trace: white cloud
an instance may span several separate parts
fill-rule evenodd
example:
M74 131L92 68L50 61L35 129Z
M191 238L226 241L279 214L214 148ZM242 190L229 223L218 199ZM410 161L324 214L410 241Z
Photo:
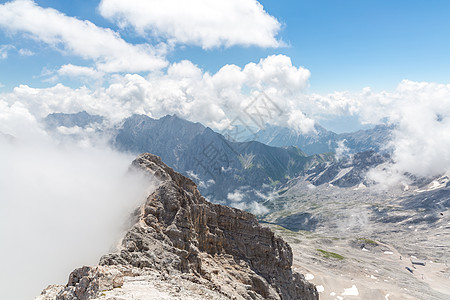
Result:
M113 76L109 86L92 89L84 87L73 89L58 84L51 88L37 89L23 85L16 88L12 93L0 95L0 99L10 103L20 102L41 119L51 112L77 112L83 110L93 114L99 114L117 121L134 113L146 114L157 119L167 114L175 114L192 121L198 121L215 128L221 129L239 114L245 117L244 110L250 105L256 106L262 103L254 103L255 96L262 90L270 99L267 104L276 104L280 111L263 119L270 123L284 125L292 124L301 130L310 130L314 121L304 116L300 119L295 119L302 111L300 98L308 85L309 70L293 66L289 58L282 55L268 57L256 63L250 63L243 68L233 65L226 65L215 74L206 73L190 62L184 61L170 65L166 74L152 74L145 78L136 74L119 75ZM71 65L67 65L60 69L59 74L95 75L95 70Z
M292 127L304 133L314 129L314 120L335 115L357 115L362 122L374 124L385 122L396 124L393 141L387 146L393 149L393 158L396 164L391 173L401 173L408 172L422 176L434 176L450 169L450 85L404 81L392 92L373 92L367 87L359 93L337 92L327 95L306 94L310 72L302 67L293 66L289 57L277 55L265 58L256 63L250 63L242 68L235 65L226 65L214 74L204 72L188 60L170 65L165 74L152 73L146 78L136 74L114 75L109 86L91 89L84 87L74 89L58 84L52 88L36 89L21 85L11 93L0 95L0 105L5 116L5 110L17 114L24 112L41 119L51 112L61 112L72 113L84 110L92 114L99 114L115 122L136 113L143 114L156 118L169 114L175 114L192 121L199 122L217 129L223 129L237 116L245 116L244 112L249 105L254 105L255 97L263 91L282 113L266 115L265 121L272 124ZM60 69L60 74L95 76L95 70L71 65L67 65ZM2 125L0 130L14 135L14 131L20 131L19 125L13 130ZM253 121L247 117L246 122Z
M257 0L192 0L188 1L178 0L167 0L163 1L151 0L146 1L136 0L102 0L99 6L100 13L105 17L116 22L122 27L131 26L140 34L146 36L160 37L182 44L198 45L206 49L221 46L229 47L235 45L269 47L279 47L282 43L275 38L282 25L264 10L262 5Z
M61 66L61 68L57 71L58 75L63 76L72 77L82 77L90 79L101 79L104 75L104 73L96 70L96 69L88 67L83 66L79 66L70 64L66 64L66 65Z
M257 215L261 215L265 214L269 212L269 209L262 204L255 201L249 203L241 202L231 202L230 205L231 206L239 209L248 211L253 214Z
M291 112L287 121L287 126L290 128L294 129L297 133L302 134L310 133L315 131L314 124L315 126L315 122L313 119L309 118L301 111L297 109L296 109Z
M386 168L386 174L382 175L380 170L371 173L372 179L380 180L384 177L389 179L398 178L394 181L404 181L401 175L407 172L420 176L435 176L444 173L450 169L450 84L441 84L429 82L416 82L403 80L392 93L384 91L375 93L368 88L364 89L359 93L340 92L322 96L312 95L312 102L317 114L324 113L328 110L332 114L348 114L357 115L363 123L370 123L374 124L386 122L396 125L391 143L386 145L387 149L392 149L394 164Z
M94 61L98 70L106 72L135 72L157 70L167 66L166 60L161 56L165 54L163 48L156 49L147 44L132 45L123 40L117 33L109 29L99 27L89 21L83 21L76 18L67 16L54 9L39 7L33 0L17 0L0 5L0 27L12 33L22 33L26 36L49 45L66 53L78 56L85 59Z
M2 270L0 277L2 284L2 299L32 299L50 283L66 284L67 274L80 265L88 265L97 263L101 255L107 253L116 243L120 237L130 213L144 201L151 188L150 182L135 174L126 174L133 157L118 153L103 145L92 146L92 144L55 141L39 129L38 121L20 102L9 106L0 100L0 132L12 133L16 138L12 144L6 139L0 139L0 238L3 243L12 247L0 247L0 255L9 259L2 262ZM35 270L40 270L37 277Z
M232 193L228 193L227 198L229 200L233 202L240 202L244 198L244 194L238 190L236 190Z
M28 49L20 48L22 49L19 49L18 53L20 54L18 55L25 56L32 56L36 54L32 51Z
M337 142L337 147L335 150L336 155L335 156L337 160L340 160L348 156L350 150L345 144L347 141L345 139Z
M0 59L6 59L8 56L8 51L14 48L12 45L0 45Z

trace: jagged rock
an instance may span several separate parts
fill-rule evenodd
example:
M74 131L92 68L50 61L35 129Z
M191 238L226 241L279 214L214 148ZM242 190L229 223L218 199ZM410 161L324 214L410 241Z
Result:
M125 293L126 288L121 287L124 282L130 282L131 278L140 278L134 281L142 282L156 271L164 279L173 281L180 293L186 291L189 286L192 293L184 297L228 299L318 299L318 294L314 286L306 281L303 276L291 270L293 257L290 246L270 230L259 225L254 215L237 209L210 203L202 197L193 181L176 172L163 163L159 157L147 153L139 156L132 164L135 168L143 170L160 180L159 186L136 212L136 223L126 234L121 243L120 251L101 257L100 266L80 268L71 273L67 287L59 291L55 299L60 300L83 299L113 299L104 291L121 290L114 293ZM161 295L161 299L171 299ZM122 299L131 299L125 295ZM176 296L177 291L171 293Z

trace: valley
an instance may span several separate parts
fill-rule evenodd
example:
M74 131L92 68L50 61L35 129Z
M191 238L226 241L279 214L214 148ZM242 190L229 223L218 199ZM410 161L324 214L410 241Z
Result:
M269 201L266 205L273 205L272 212L260 218L262 223L268 226L289 242L294 251L294 265L302 274L311 274L311 281L319 287L320 299L447 299L450 294L450 269L447 264L450 260L450 214L448 208L440 208L448 199L444 198L434 206L412 209L422 197L428 197L416 187L414 191L406 192L399 190L388 193L372 188L340 188L328 184L315 187L306 181L300 181L279 196ZM425 266L412 264L412 262L423 262ZM348 290L354 286L353 294Z

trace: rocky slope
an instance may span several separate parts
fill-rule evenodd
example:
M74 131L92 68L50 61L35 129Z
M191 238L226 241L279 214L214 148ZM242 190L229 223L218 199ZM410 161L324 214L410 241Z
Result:
M127 152L137 155L145 152L149 152L159 156L171 167L175 170L191 177L198 185L200 191L209 200L218 203L242 207L229 199L228 195L238 192L242 195L241 204L262 200L261 195L271 192L273 187L285 182L290 178L296 177L311 166L329 160L332 155L320 155L308 156L297 147L276 147L268 146L256 141L237 142L198 123L189 122L174 115L168 115L159 119L153 119L145 115L134 115L127 118L113 129L106 126L100 126L101 117L82 112L77 114L51 114L44 121L47 129L61 138L61 127L76 126L62 131L72 133L81 132L79 138L84 139L91 136L95 139L109 138L112 145L121 152ZM75 134L71 134L71 138L76 138ZM79 130L86 127L86 130Z
M291 247L267 228L260 226L252 214L232 208L210 203L202 197L193 181L174 171L162 162L160 158L151 154L142 154L133 162L133 166L152 175L160 180L158 188L134 214L134 224L122 240L118 251L102 257L98 266L79 268L72 272L66 286L49 286L37 299L41 300L50 299L64 300L73 299L216 299L318 299L318 294L314 286L306 281L304 277L291 269L293 259Z
M401 186L383 189L375 185L353 185L361 178L358 171L364 171L364 166L377 163L382 157L367 155L354 159L354 169L344 168L345 172L328 169L332 179L324 184L313 185L309 177L297 178L284 187L272 198L262 204L271 211L261 218L261 222L274 230L291 244L294 255L294 268L305 274L317 286L321 299L364 299L402 299L439 300L450 299L450 251L450 172L430 181L417 180L407 187ZM426 265L416 264L412 261L425 261ZM340 172L342 176L333 176Z
M243 142L230 141L220 134L198 123L193 123L174 116L166 116L157 120L144 115L133 115L125 120L117 130L113 143L120 151L127 151L136 154L146 152L150 152L160 156L169 166L182 173L187 174L197 182L200 190L205 197L212 201L230 205L231 201L227 199L228 194L239 190L243 196L242 202L260 201L258 194L265 193L272 190L273 186L299 175L311 165L325 161L325 156L308 156L296 147L271 147L255 141Z

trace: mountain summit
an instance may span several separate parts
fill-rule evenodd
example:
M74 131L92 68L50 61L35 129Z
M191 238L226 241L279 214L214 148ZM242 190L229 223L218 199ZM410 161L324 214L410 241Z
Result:
M200 194L194 182L165 165L158 156L147 153L139 156L132 164L135 169L142 170L159 180L159 186L134 213L133 225L124 236L118 251L102 257L98 266L80 268L73 271L66 286L53 285L44 290L37 300L102 299L282 299L318 299L318 293L314 286L306 281L303 276L291 270L293 258L291 247L269 229L259 225L254 215L240 210L208 202Z

